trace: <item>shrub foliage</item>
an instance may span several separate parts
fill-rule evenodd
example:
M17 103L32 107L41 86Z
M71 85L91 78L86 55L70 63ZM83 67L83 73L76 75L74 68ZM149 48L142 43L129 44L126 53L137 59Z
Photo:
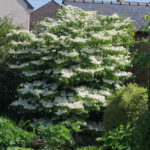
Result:
M102 149L100 150L105 150L109 149L116 150L129 150L131 149L131 145L129 145L133 142L132 135L133 129L130 123L125 124L127 125L121 125L117 128L107 132L105 132L103 136L99 138L95 139L98 141L103 141L104 143L100 148Z
M122 124L124 124L131 121L131 122L135 122L148 108L148 98L147 89L146 89L135 84L129 84L127 87L125 86L110 97L111 101L108 105L104 112L104 120L103 124L106 130L109 130L117 127Z
M29 112L32 114L37 113L41 115L41 116L48 115L52 122L60 120L82 120L90 129L94 129L94 124L90 116L91 111L97 113L101 112L101 108L107 105L107 98L114 90L119 88L123 85L124 81L130 77L131 73L125 71L126 67L130 66L130 58L128 49L132 41L132 34L131 30L132 26L128 18L124 20L116 15L108 16L100 16L95 12L84 11L78 8L70 6L62 6L57 15L57 20L55 20L48 18L40 23L40 31L34 33L32 32L20 30L13 32L7 36L12 39L12 48L10 52L13 57L12 64L9 66L13 69L22 70L23 80L18 90L19 98L10 105L17 107L17 112Z
M3 117L0 117L0 149L5 149L10 146L12 147L15 146L20 146L24 147L28 145L29 143L30 145L31 140L34 136L34 134L26 131L20 128L12 121Z
M64 150L68 149L73 148L74 145L75 147L75 143L72 136L72 129L69 129L66 125L62 123L63 124L51 125L47 126L41 125L39 126L37 132L38 130L38 135L43 141L43 146L48 149L48 148L52 150L55 149L60 149Z
M17 86L19 81L17 77L17 73L10 69L8 63L9 65L10 60L10 56L8 50L9 52L10 46L9 44L10 40L11 39L7 38L7 34L14 28L11 22L8 18L5 18L1 19L0 17L0 104L1 102L0 109L0 113L6 112L8 109L8 107L10 104L15 98L15 96L17 92Z
M143 114L137 122L136 121L135 127L132 134L133 135L133 139L132 143L133 143L132 147L134 147L131 149L136 150L141 150L141 149L145 150L149 150L150 148L150 141L148 140L150 137L150 112L145 112L144 115Z

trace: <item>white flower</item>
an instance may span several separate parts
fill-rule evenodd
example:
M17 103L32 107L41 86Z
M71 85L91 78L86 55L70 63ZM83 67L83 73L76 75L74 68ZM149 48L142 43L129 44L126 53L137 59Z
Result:
M128 77L132 76L132 73L130 72L121 71L119 72L114 73L115 76L122 77L122 76L125 77L125 76Z
M30 85L32 84L29 84L27 85L23 88L18 89L18 92L24 95L24 94L28 94L29 93L33 95L39 96L39 95L44 93L46 91L38 89L33 89Z
M85 73L92 73L92 74L96 72L98 72L104 69L102 68L92 69L88 69L78 68L75 70L77 71Z
M60 116L66 113L67 111L68 110L64 110L58 109L57 112L54 113L59 116Z
M41 61L39 60L35 60L37 61L32 61L29 63L36 65L40 65Z
M52 108L54 105L54 103L50 101L44 101L42 100L41 102L44 107L47 108Z
M52 60L53 59L52 56L45 56L40 59L42 60Z
M75 75L75 74L72 69L62 69L61 71L62 77L69 78Z
M65 62L65 59L56 59L55 62L57 64L61 64Z
M115 13L116 14L114 14L110 17L115 18L119 18L119 15Z
M81 49L81 52L83 52L83 54L81 53L82 56L84 53L92 54L96 51L91 48L87 48L89 47Z
M72 57L80 56L79 55L79 53L75 51L68 53L67 56Z
M10 65L9 67L13 69L19 68L17 69L19 69L29 66L29 63L24 63L20 65Z
M36 71L32 72L26 71L28 72L24 71L22 72L25 76L29 77L37 75L40 73L42 73L42 71Z
M29 66L29 63L24 63L20 65L19 68L23 68Z
M11 102L11 106L19 106L19 105L24 107L24 109L33 110L38 109L36 108L40 105L36 104L35 105L27 103L27 100L26 99L18 98L20 99L16 101L12 103Z
M47 91L47 92L42 95L44 96L48 96L56 93L56 91Z
M20 67L17 65L10 65L8 66L12 69L16 69Z
M71 52L59 51L58 53L64 56L70 57L74 57L79 56L79 53L74 50Z
M58 41L59 39L57 36L51 33L46 32L45 34L50 37L55 41Z
M77 91L78 96L82 97L83 98L88 97L86 98L95 99L102 103L105 103L105 96L102 96L104 95L104 91L102 91L100 89L100 91L96 89L90 88L83 86L75 88L76 93ZM108 92L107 94L109 95ZM103 92L103 94L101 93Z
M91 94L87 95L87 97L98 100L99 102L104 103L105 103L105 97L101 95L97 94Z
M103 50L114 51L123 51L123 53L126 49L122 46L118 46L114 47L113 45L106 45L102 47Z
M118 84L115 84L116 89L119 89L123 87Z
M77 37L74 39L69 39L72 41L78 43L83 43L87 42L87 39L81 38L82 37Z
M34 81L33 84L33 86L37 86L38 87L43 85L45 83L41 81Z
M71 109L84 109L83 102L81 101L77 101L79 102L70 103L69 102L67 106Z
M105 36L105 33L101 32L97 33L96 33L92 35L92 37L102 40L112 40L112 36Z
M105 66L104 69L108 69L113 71L114 69L115 71L115 67L113 66Z
M15 46L19 45L26 46L30 44L30 43L26 41L22 42L11 41L11 44Z
M97 60L95 56L90 56L89 58L91 61L91 63L95 64L99 64L97 65L102 64L102 62Z
M100 91L101 94L106 96L110 96L112 94L110 92L106 91L102 91L104 90Z
M68 101L66 97L62 97L59 96L55 97L55 101L54 101L56 106L67 106L68 102Z
M115 82L113 80L105 79L103 77L103 82L110 84L113 84Z

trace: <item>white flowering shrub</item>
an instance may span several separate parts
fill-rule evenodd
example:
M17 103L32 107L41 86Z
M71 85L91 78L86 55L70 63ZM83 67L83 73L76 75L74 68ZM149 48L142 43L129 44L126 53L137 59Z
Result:
M60 120L79 120L88 123L88 128L93 129L94 122L89 123L91 111L96 113L101 112L101 108L107 105L107 98L114 90L119 88L123 85L124 81L130 77L132 73L124 71L126 67L130 66L130 58L128 49L132 41L131 31L132 27L130 19L126 19L124 20L116 15L110 16L99 16L96 12L84 11L78 8L70 6L62 6L57 15L57 20L47 18L40 23L40 31L35 33L21 30L13 31L7 36L12 39L12 48L10 51L14 59L9 68L21 70L23 77L23 82L18 89L19 99L13 102L11 105L17 108L19 112L23 112L27 111L33 113L37 113L44 116L49 116L53 122Z

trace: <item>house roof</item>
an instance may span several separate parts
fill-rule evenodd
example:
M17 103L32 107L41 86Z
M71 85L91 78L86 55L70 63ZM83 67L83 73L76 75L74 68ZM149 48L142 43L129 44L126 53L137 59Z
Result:
M29 10L30 9L34 9L34 8L27 0L23 0L26 4Z
M56 2L53 0L51 0L51 1L39 8L33 11L30 16L30 29L33 29L34 27L34 23L42 20L47 17L55 19L56 17L56 13L60 5Z
M106 2L102 1L88 0L64 0L63 3L65 5L70 5L75 6L81 8L85 10L94 11L99 11L97 12L101 15L111 15L115 13L116 13L120 16L126 17L130 17L133 21L134 19L133 25L137 28L135 29L140 30L142 26L146 25L146 22L142 19L146 14L146 13L150 14L150 3L146 3L128 2Z

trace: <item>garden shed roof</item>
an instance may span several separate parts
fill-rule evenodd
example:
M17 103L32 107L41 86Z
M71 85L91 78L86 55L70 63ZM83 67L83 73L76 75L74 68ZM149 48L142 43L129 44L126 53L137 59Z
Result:
M146 13L150 14L150 3L146 3L140 2L141 3L133 2L109 2L90 0L64 0L63 3L65 5L70 5L75 6L81 8L85 10L96 11L101 15L111 15L115 13L116 13L120 16L129 17L134 21L133 24L136 28L138 30L140 30L142 26L146 25L146 22L142 19L146 14Z

